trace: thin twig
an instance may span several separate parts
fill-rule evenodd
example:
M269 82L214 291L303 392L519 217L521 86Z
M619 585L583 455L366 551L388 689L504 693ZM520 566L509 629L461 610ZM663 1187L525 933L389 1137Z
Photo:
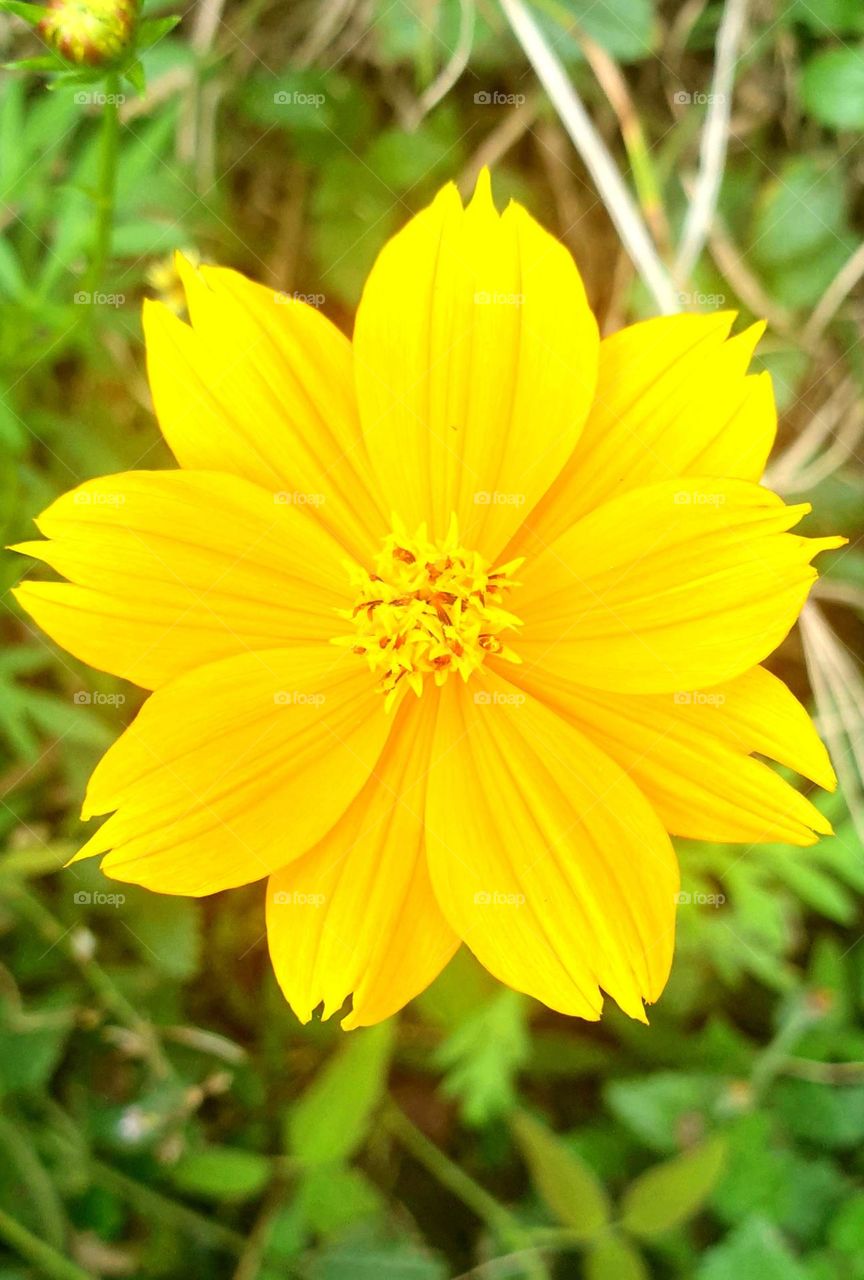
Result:
M562 65L522 0L500 0L509 23L551 100L565 128L597 186L598 191L628 253L663 314L672 314L681 310L678 294L671 277L661 260L636 204L626 186L609 151L566 74Z
M732 95L739 48L746 20L748 0L726 0L716 44L715 67L700 147L700 168L686 216L675 267L676 278L687 282L704 248L710 232L722 183L728 142Z
M842 303L864 275L864 243L863 241L839 271L814 310L803 331L803 338L805 342L815 346Z

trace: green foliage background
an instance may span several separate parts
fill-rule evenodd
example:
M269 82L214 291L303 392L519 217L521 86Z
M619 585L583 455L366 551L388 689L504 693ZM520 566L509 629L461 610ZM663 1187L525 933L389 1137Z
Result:
M444 1280L448 1277L747 1280L860 1280L864 1275L864 948L861 944L864 850L847 806L862 812L852 748L862 724L852 691L833 699L847 795L824 800L837 834L814 849L680 846L686 888L671 986L645 1028L610 1010L598 1027L560 1018L491 982L465 953L395 1022L345 1037L334 1023L299 1027L278 993L265 952L261 886L204 901L161 898L105 880L93 864L58 871L81 839L76 811L93 763L139 705L136 691L82 667L34 633L6 596L0 691L0 1280L129 1276L215 1280ZM179 26L142 54L147 96L125 87L112 244L98 307L77 304L93 235L100 110L80 101L81 85L8 71L0 84L0 484L4 543L31 536L33 514L83 478L120 469L171 465L149 410L139 320L141 297L172 289L163 255L180 246L292 292L324 296L324 310L348 330L365 273L385 239L451 175L469 185L483 161L493 162L498 202L515 194L571 245L607 330L652 310L589 179L494 0L478 0L468 67L434 106L429 92L457 46L465 8L452 0L327 0L327 4L233 0L189 6ZM840 398L839 433L861 406L863 299L854 279L816 334L807 322L862 241L864 13L858 0L753 0L738 75L718 223L688 289L687 306L727 305L770 320L763 351L784 413L781 453ZM722 6L629 0L544 0L534 10L660 235L675 241L687 207ZM824 608L843 646L858 648L864 589L862 470L854 439L819 467L786 471L814 503L811 531L844 532L853 545L829 562ZM624 78L640 135L624 146L612 106L586 59L584 36ZM18 17L0 15L0 45L7 60L41 54L37 39ZM799 642L790 639L774 665L804 699L810 698ZM25 562L2 557L4 597Z

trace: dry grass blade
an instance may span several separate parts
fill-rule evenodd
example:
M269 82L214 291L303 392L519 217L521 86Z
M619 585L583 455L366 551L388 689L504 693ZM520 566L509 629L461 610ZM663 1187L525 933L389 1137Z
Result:
M671 277L660 257L633 198L627 188L609 151L590 118L556 54L521 0L501 0L502 8L515 34L594 181L599 193L629 255L662 312L669 315L680 310L679 297Z
M706 117L700 143L700 168L688 209L675 266L676 277L684 281L688 279L702 252L711 229L724 173L729 133L732 94L740 44L747 14L748 0L727 0L717 38L715 65Z

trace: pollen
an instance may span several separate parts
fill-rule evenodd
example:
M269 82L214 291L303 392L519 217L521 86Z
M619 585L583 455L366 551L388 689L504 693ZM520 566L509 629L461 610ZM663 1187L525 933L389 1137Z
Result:
M521 625L520 619L506 608L507 596L518 583L513 576L523 562L521 558L492 569L479 553L462 547L454 514L445 540L430 541L425 523L411 536L397 519L371 569L350 565L351 580L358 592L354 607L339 614L352 624L352 630L332 641L366 658L389 711L403 683L419 697L428 678L440 687L452 672L467 680L491 655L514 663L522 661L503 638Z

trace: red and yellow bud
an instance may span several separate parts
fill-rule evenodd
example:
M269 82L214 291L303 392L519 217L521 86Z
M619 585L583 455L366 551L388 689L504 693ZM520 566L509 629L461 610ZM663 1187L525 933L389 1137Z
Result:
M138 13L138 0L49 0L44 17L39 24L38 30L45 41L68 62L80 66L100 66L113 64L132 44Z

